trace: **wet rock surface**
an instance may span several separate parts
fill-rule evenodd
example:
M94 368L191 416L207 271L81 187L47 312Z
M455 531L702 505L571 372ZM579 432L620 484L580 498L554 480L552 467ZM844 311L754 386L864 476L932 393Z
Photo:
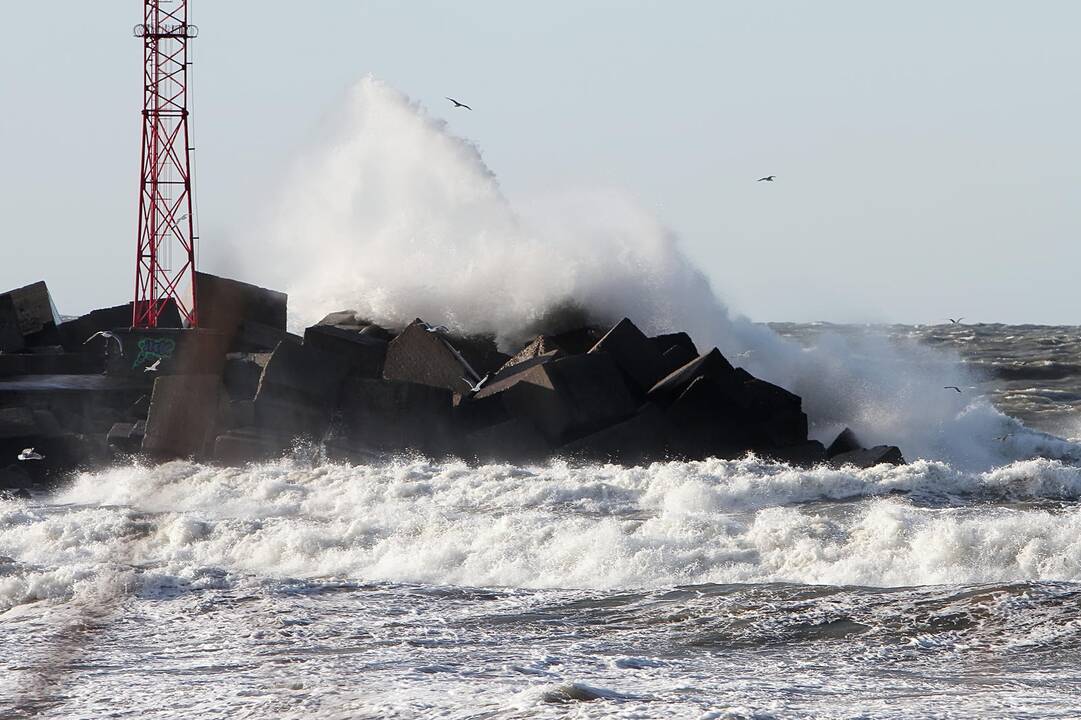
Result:
M868 465L905 462L895 446L864 447L848 428L827 448L807 436L808 420L798 396L733 366L716 347L700 350L685 332L648 337L627 317L607 328L560 326L555 334L539 334L515 348L498 348L493 337L465 335L419 318L403 328L384 328L350 310L333 312L299 336L287 332L286 295L245 283L199 273L201 329L130 329L131 304L101 309L61 323L43 282L0 295L0 487L16 491L116 457L193 458L235 465L275 457L302 443L321 448L329 457L358 461L399 453L460 456L483 461L530 462L551 458L636 464L663 460L756 455L794 464ZM17 461L16 456L31 447L41 459Z

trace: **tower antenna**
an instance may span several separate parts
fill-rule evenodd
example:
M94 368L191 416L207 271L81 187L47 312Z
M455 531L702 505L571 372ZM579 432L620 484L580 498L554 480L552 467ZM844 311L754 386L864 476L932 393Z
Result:
M133 33L144 41L143 118L135 291L132 326L136 328L156 328L160 314L170 299L175 303L182 321L188 327L197 327L197 304L195 284L195 231L189 123L189 41L198 35L197 27L189 23L189 0L144 0L144 23L135 26Z

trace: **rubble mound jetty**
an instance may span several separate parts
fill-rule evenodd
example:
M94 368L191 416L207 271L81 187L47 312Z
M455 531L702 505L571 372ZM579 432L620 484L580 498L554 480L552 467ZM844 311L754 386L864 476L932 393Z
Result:
M611 327L584 326L537 336L513 355L501 353L491 336L465 336L419 318L403 328L385 328L348 310L332 313L299 336L286 331L287 295L233 280L197 272L200 328L182 329L176 308L165 307L160 328L131 329L131 303L62 321L43 282L0 294L0 492L23 493L33 486L58 481L70 473L140 456L154 461L181 458L235 465L275 458L305 442L318 443L330 458L362 463L401 453L459 457L484 462L532 462L554 458L636 464L669 459L735 458L750 454L798 465L904 463L900 451L892 446L865 448L847 428L829 447L808 438L808 419L798 395L733 366L717 348L700 350L685 332L648 337L626 317ZM17 459L29 447L40 459Z

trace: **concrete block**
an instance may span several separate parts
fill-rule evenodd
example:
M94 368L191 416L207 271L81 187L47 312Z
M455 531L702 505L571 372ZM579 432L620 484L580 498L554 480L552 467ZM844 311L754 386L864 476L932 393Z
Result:
M140 420L145 421L149 413L150 401L150 394L142 395L129 405L126 411L126 418L134 422Z
M310 347L282 341L272 354L262 374L255 397L256 424L263 429L294 436L320 437L328 426L336 405L339 391L348 371L348 365L343 358Z
M317 323L318 326L328 326L351 327L358 330L362 327L372 324L368 319L361 316L354 310L344 310L330 313Z
M662 353L662 360L665 370L665 376L682 367L696 358L698 354L681 345L673 345Z
M375 324L371 324L363 327L359 331L361 335L388 342L397 336L398 332L393 332Z
M587 353L603 336L605 332L603 329L595 327L581 327L576 329L561 332L550 336L552 343L568 355L583 354Z
M235 280L220 277L197 271L195 277L200 328L218 330L224 333L231 339L245 320L285 332L287 325L287 295L282 293Z
M94 310L75 319L60 323L58 330L60 341L65 351L75 353L83 353L88 351L85 341L94 334L100 331L123 329L129 329L132 323L134 303L130 302L125 304ZM158 327L164 329L177 329L181 327L181 318L175 301L170 298L166 300L159 318Z
M229 404L228 422L230 428L251 427L256 425L255 405L253 400L232 400Z
M631 385L643 394L652 388L664 375L665 366L661 354L652 342L629 319L624 318L610 330L591 348L590 353L604 352L609 354L629 379Z
M740 396L744 406L744 411L758 443L777 446L785 446L807 442L808 420L806 414L801 411L801 398L785 389L757 378L753 378L743 384Z
M829 460L830 465L835 467L854 466L861 469L866 469L881 464L901 465L906 463L899 448L892 446L883 445L870 448L851 451L839 454Z
M613 359L607 353L599 352L585 355L571 356L534 366L504 381L506 388L500 393L510 415L530 419L553 445L560 445L629 417L636 409L634 399Z
M0 378L14 377L26 375L75 375L101 373L104 367L104 357L90 353L43 354L26 352L18 354L0 354Z
M36 336L40 341L27 344L55 344L47 340L56 336L56 327L60 322L59 316L44 280L3 293L12 301L17 317L19 330L25 339L32 340Z
M33 410L27 407L1 407L0 412L0 439L19 438L28 438L37 435L37 425Z
M347 361L351 373L359 377L374 378L382 378L388 345L387 341L373 334L363 334L360 327L355 328L347 326L317 325L305 329L304 344L329 353L339 355Z
M543 434L526 418L514 418L474 431L468 435L465 442L466 450L471 456L482 462L513 462L517 463L542 460L551 453L551 446Z
M149 455L159 458L180 458L204 455L209 449L209 444L215 436L215 424L223 391L219 375L175 375L156 378L154 383L145 436L142 442L142 450Z
M310 399L321 403L331 401L335 398L348 371L348 364L341 358L315 348L284 341L278 345L268 360L261 376L257 397L265 393L290 394L300 399Z
M524 359L515 364L508 364L489 377L478 393L474 394L474 398L490 396L501 391L517 380L510 380L527 369L535 366L553 361L567 356L562 350L553 350L548 352Z
M862 443L851 429L846 427L838 435L826 450L827 457L831 459L840 454L862 449Z
M64 434L61 426L53 412L45 409L34 409L33 412L36 435L43 437L52 437Z
M456 350L461 354L477 374L481 377L495 373L510 359L508 355L499 351L494 336L486 335L478 335L464 336L451 333L443 336L450 344Z
M500 395L496 394L482 397L454 395L453 423L462 433L469 434L484 428L507 421L510 417Z
M17 464L11 464L4 467L0 467L0 490L6 490L10 491L15 490L29 490L34 484L33 479L24 467ZM22 499L28 499L26 496L18 495Z
M341 395L339 410L343 434L351 444L362 449L385 451L414 450L435 454L451 451L455 444L452 420L452 394L449 390L428 385L398 381L351 377L346 383Z
M812 467L824 463L827 459L825 447L818 441L811 440L787 446L773 448L761 453L767 458L799 467Z
M0 353L0 378L5 378L22 376L27 374L27 355L21 354L12 354Z
M292 333L253 320L243 320L238 325L228 346L229 352L237 352L256 353L271 352L281 341L290 341L296 344L302 344L302 338Z
M0 295L0 352L8 353L19 352L25 348L25 341L20 327L18 315L11 294Z
M115 451L123 453L137 453L140 449L143 436L134 434L135 427L134 423L118 423L113 424L108 433L106 439L107 445Z
M290 446L290 438L271 434L253 427L237 429L218 435L214 443L213 455L215 462L226 465L241 466L249 463L269 460L283 455Z
M678 432L659 407L648 403L630 418L573 441L560 448L559 455L582 460L628 464L643 464L666 460L671 453L670 444L674 433Z
M360 316L355 310L345 310L328 314L315 325L320 326L329 326L352 330L374 339L381 339L388 342L399 333L390 331L374 323L367 318Z
M667 416L678 430L672 435L671 446L676 454L689 459L700 459L708 457L732 458L741 457L755 446L754 436L739 406L728 389L709 377L699 375L667 409Z
M153 330L145 329L122 329L113 331L123 348L122 354L118 349L115 339L97 338L91 345L106 356L106 371L111 376L124 377L150 384L156 378L168 375L221 375L225 364L228 337L223 333L215 330L158 328ZM150 372L145 369L156 365L157 370Z
M496 374L502 373L508 369L528 361L532 361L539 357L547 357L551 359L565 354L554 342L550 336L540 334L503 364Z
M223 382L229 398L233 400L253 400L256 394L261 377L267 361L261 363L257 360L258 355L246 353L230 353L226 359L223 371Z
M754 378L739 382L746 374L738 371L721 375L719 380L709 373L696 377L682 394L669 405L669 417L700 444L700 448L686 448L689 456L700 456L703 451L716 456L730 457L739 455L748 450L763 450L807 442L807 417L800 409L800 399L782 388Z
M665 407L669 405L683 393L693 380L699 377L707 377L722 385L734 383L737 379L733 376L734 368L715 347L708 353L702 355L674 371L654 385L648 394L649 400Z
M744 390L748 399L748 408L759 417L770 417L781 413L801 410L802 401L799 396L781 387L757 378L753 378L744 383Z
M678 427L688 427L705 424L738 426L745 423L744 409L727 387L723 386L711 377L699 376L694 379L675 401L671 403L667 409L668 416Z
M700 354L695 344L688 334L684 332L676 332L674 333L661 334L650 338L650 341L654 346L662 355L673 348L680 348L693 359Z
M448 389L461 394L469 393L473 374L482 372L472 367L463 354L439 333L430 332L422 321L418 320L411 324L397 337L388 344L383 371L384 379L421 384Z

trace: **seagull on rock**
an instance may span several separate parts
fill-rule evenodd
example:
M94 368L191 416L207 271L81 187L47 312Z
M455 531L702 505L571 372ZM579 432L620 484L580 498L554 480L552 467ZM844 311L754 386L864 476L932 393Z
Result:
M468 110L472 110L471 107L455 99L448 96L445 96L447 100L448 100L454 104L455 108L463 108Z
M116 342L122 356L123 354L123 346L121 340L112 331L104 330L95 333L85 340L83 344L87 344L99 336L107 340L111 339Z
M426 331L432 333L436 333L449 334L451 331L447 326L443 325L432 326L430 325L426 325Z
M34 447L24 449L19 453L18 458L19 461L39 461L44 459L44 456L36 452Z

